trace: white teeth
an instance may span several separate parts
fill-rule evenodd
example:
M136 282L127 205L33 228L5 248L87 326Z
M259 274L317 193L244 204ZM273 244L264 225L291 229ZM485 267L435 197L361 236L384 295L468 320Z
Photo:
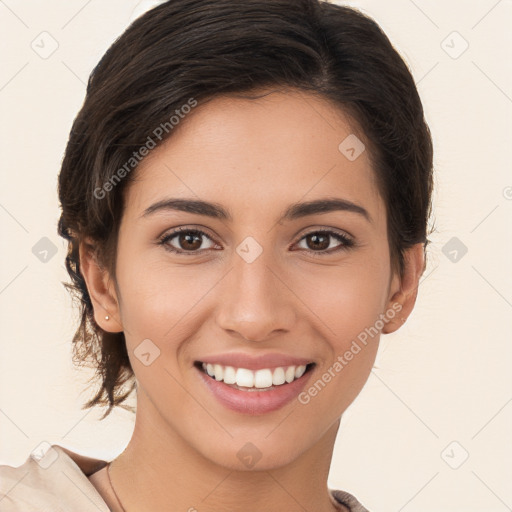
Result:
M242 368L238 368L236 372L236 385L244 387L254 387L254 373L250 370Z
M272 372L270 369L263 369L255 371L254 386L257 388L262 388L271 387L273 383Z
M223 380L223 372L224 374L223 368L221 365L217 364L214 365L215 379L218 380Z
M287 383L291 383L294 380L295 376L295 366L291 366L287 368L285 372L285 379Z
M304 365L300 365L302 366L298 366L295 371L295 378L300 378L304 373L306 369L306 366Z
M224 370L224 377L223 379L224 383L229 384L235 384L236 382L236 369L230 366L226 366Z
M274 369L272 381L273 385L281 385L285 383L286 382L285 375L285 370L281 367Z
M274 386L279 386L285 383L289 383L299 378L306 372L306 365L282 367L272 369L262 369L254 371L243 368L235 368L231 366L223 366L219 364L202 363L202 367L208 375L218 381L222 381L226 384L235 384L240 387L264 389Z

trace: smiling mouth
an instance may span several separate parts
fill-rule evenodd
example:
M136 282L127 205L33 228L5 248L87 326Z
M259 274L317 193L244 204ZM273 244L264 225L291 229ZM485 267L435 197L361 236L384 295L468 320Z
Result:
M213 380L221 382L235 389L246 391L269 391L291 383L299 379L305 374L311 371L316 363L310 363L306 365L285 366L272 368L264 368L256 370L252 370L244 368L239 368L217 364L213 364L196 361L193 365Z

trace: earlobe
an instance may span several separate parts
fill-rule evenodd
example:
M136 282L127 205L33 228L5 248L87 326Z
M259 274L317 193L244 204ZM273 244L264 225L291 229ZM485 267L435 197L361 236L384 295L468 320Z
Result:
M416 301L420 277L424 273L425 266L424 243L418 243L405 251L404 256L404 271L401 279L396 277L398 284L398 289L394 291L389 303L388 308L392 306L395 310L398 309L396 304L400 304L400 310L393 319L386 324L382 330L382 334L388 334L394 332L400 328L412 311Z
M119 305L116 293L111 281L108 271L99 264L96 258L93 242L89 239L82 242L79 249L80 261L80 269L83 277L86 283L87 289L93 305L95 322L103 329L108 332L123 332L123 327L120 319L119 310Z

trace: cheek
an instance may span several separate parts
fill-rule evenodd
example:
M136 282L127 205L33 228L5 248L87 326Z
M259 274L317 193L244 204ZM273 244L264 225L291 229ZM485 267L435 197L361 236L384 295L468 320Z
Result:
M117 278L122 295L121 311L127 346L133 369L139 381L150 388L153 382L158 390L158 383L169 381L169 372L177 377L188 370L190 345L189 341L196 339L202 325L211 312L212 300L215 296L215 288L221 279L223 272L206 265L182 265L170 264L163 254L143 258L132 251L131 258L119 259ZM146 366L142 354L150 353L151 364Z
M310 311L320 319L315 323L321 328L321 333L330 343L331 347L337 351L343 351L346 345L363 331L376 323L380 314L384 312L388 298L389 262L385 259L380 260L368 252L367 256L355 257L348 259L336 266L310 266L307 271L295 272L293 288L304 301Z
M205 292L205 277L208 281L207 272L198 273L197 266L191 265L178 265L170 263L163 248L142 249L135 244L125 240L119 247L117 266L117 277L122 296L121 306L122 310L123 324L128 337L132 336L153 337L160 339L174 327L199 300Z
M290 303L294 304L298 317L309 316L335 350L343 350L346 342L374 323L385 306L390 261L374 256L382 253L373 248L346 258L338 263L322 264L302 260L285 268L277 269L292 292L289 296ZM170 330L178 331L196 315L204 314L201 304L207 293L208 297L203 303L214 307L215 288L222 289L224 285L219 282L224 273L223 269L213 264L171 264L158 250L150 257L127 246L120 249L117 267L117 276L122 295L122 313L126 334L135 333L143 338L153 336L157 339L169 339Z
M299 294L307 299L306 303L311 313L309 317L316 327L319 340L323 339L327 350L324 350L325 357L310 388L305 390L304 403L309 402L332 406L334 412L341 412L350 404L360 391L369 376L375 360L382 328L382 315L386 312L388 285L390 274L389 261L370 257L351 260L337 267L319 267L312 272L302 274L302 280L295 283L296 290L300 286Z
M192 267L182 267L170 268L169 264L145 261L138 264L135 257L131 261L119 266L118 278L122 296L122 317L128 351L132 367L141 386L147 389L152 397L160 397L163 407L185 398L181 394L181 388L170 376L180 379L182 369L179 364L183 349L188 347L187 340L192 339L200 327L199 323L194 319L201 299L214 283L213 276L204 275L201 279ZM162 384L169 388L166 393L162 393Z

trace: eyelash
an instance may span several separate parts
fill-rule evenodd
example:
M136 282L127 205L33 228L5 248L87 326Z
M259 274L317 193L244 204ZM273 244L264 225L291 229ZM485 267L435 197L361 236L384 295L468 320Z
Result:
M343 243L339 247L329 250L316 251L305 249L301 249L310 253L315 257L321 257L325 256L355 247L356 245L354 240L340 233L329 230L322 229L318 230L315 230L305 234L295 243L298 243L310 235L317 234L329 235ZM169 241L176 237L179 233L193 233L197 235L204 236L213 241L209 235L202 230L184 227L176 229L170 233L168 233L159 238L158 245L162 245L167 250L176 254L182 254L188 256L194 256L209 249L205 249L197 251L187 251L179 250L169 244Z

